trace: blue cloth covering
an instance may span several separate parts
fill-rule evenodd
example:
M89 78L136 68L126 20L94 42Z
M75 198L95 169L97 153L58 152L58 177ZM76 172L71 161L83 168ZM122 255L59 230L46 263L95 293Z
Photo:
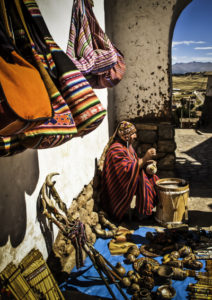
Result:
M85 266L78 270L75 268L73 269L67 281L61 284L60 287L61 291L70 290L77 290L85 294L111 299L111 296L106 287L100 279L99 275L89 258L86 258L84 265ZM103 239L99 238L94 245L95 249L99 251L109 262L115 266L118 261L125 267L127 273L130 270L134 270L132 264L127 264L123 255L111 255L108 246L110 239ZM172 300L183 300L187 299L188 295L188 291L186 289L189 283L194 283L197 281L192 277L187 277L185 280L181 281L172 280L172 285L176 291L176 295ZM149 228L141 227L134 231L133 238L133 242L139 247L144 244L148 242L145 238L146 232L155 232L155 228ZM111 284L110 286L115 295L117 299L121 300L124 299L114 284ZM126 292L128 291L124 288L123 290L128 298L131 299L132 295ZM201 260L203 267L200 271L203 272L205 271L205 261ZM160 264L163 257L157 257L156 259ZM158 286L154 286L153 292L157 290ZM140 254L138 258L139 258L144 256Z

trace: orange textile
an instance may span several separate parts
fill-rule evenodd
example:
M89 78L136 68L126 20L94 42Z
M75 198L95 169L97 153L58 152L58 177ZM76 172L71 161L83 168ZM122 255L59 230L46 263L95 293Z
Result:
M39 73L33 66L20 56L14 51L11 53L13 61L7 61L2 57L0 57L0 82L3 89L6 100L11 109L21 118L28 121L33 120L40 120L52 117L53 113L51 103L47 92L44 84Z

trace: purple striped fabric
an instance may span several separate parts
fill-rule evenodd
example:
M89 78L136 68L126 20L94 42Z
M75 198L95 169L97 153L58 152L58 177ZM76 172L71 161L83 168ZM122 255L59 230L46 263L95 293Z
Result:
M73 5L71 25L70 28L69 39L67 49L67 54L72 60L75 64L78 69L85 75L90 73L95 74L104 74L108 70L112 68L117 62L117 57L116 52L111 42L108 37L103 31L99 25L97 20L94 15L89 1L85 0L75 0Z

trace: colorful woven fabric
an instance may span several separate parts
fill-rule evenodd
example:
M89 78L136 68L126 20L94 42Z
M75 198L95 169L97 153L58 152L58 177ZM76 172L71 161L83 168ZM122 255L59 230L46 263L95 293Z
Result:
M49 77L53 74L49 74L45 68L46 64L47 63L43 63L39 49L36 45L32 39L32 37L29 32L29 28L33 32L35 32L26 21L29 16L25 16L19 0L17 0L16 3L17 12L18 12L23 26L16 31L19 36L16 38L23 42L23 29L25 32L25 38L29 38L28 39L31 45L32 53L34 57L35 62L40 72L44 82L51 97L52 105L54 112L54 118L50 119L46 122L34 130L26 131L25 134L26 137L37 134L38 133L46 135L60 134L65 135L69 134L70 135L76 134L77 130L72 114L65 100L58 89L55 85L53 81L54 78ZM15 26L20 26L20 23L16 23Z
M66 53L72 60L75 64L78 69L84 74L101 74L110 69L113 65L117 63L117 57L113 47L107 35L103 31L100 27L96 20L93 16L91 4L85 0L75 0L73 4L72 15L68 44ZM92 35L90 27L95 29L96 35ZM88 21L92 21L92 23Z
M13 135L15 136L4 137L0 137L0 157L2 157L11 156L22 152L26 150L26 148L22 145L21 144L19 139L17 135Z
M14 2L7 2L7 10L4 14L5 18L9 18L14 32L13 38L19 52L38 69L50 99L54 116L50 118L45 122L37 122L37 126L32 126L32 123L25 127L23 132L15 132L19 135L16 138L16 147L13 142L5 149L8 149L9 153L15 152L15 147L19 148L18 144L19 142L22 148L33 148L42 149L57 146L71 139L73 135L77 132L76 126L71 113L70 109L45 68L36 50L23 15L21 3L18 0ZM4 19L4 25L8 22ZM1 4L5 1L1 0Z
M34 0L22 0L30 15L26 16L30 19L28 26L29 25L34 33L36 28L38 28L40 33L40 38L37 37L37 42L42 42L46 54L45 59L48 65L48 71L50 75L56 77L57 86L69 107L72 113L77 129L77 136L82 136L94 130L102 121L106 114L105 110L88 82L82 74L76 67L69 57L62 51L58 45L54 42L42 17L38 7Z
M156 193L154 187L154 182L158 179L155 175L151 178L147 177L143 170L139 170L138 159L136 154L132 146L126 147L125 142L117 141L111 145L107 152L102 173L102 183L101 200L102 208L115 218L120 221L129 209L133 196L136 195L136 208L139 214L151 215L153 207L156 205Z
M123 55L111 42L106 34L101 28L94 14L90 0L75 0L73 5L72 16L69 39L67 50L67 55L73 60L76 65L83 73L93 88L101 88L112 87L119 83L125 72L126 67Z
M5 98L10 108L23 120L35 121L39 121L45 120L52 117L52 109L49 97L40 75L38 71L30 64L20 56L14 49L6 58L1 56L0 59L0 79L1 85L4 91ZM8 56L10 56L9 60Z
M2 23L0 23L0 84L0 136L6 136L16 134L24 131L29 127L33 127L38 125L48 119L52 117L52 110L50 100L40 75L36 68L20 56L15 50L16 49L7 35Z
M116 53L117 57L117 63L109 70L104 74L102 74L98 76L92 76L90 80L92 86L97 88L98 87L100 88L105 87L109 88L113 87L119 83L122 79L124 75L126 70L126 66L123 55L119 49L115 48Z

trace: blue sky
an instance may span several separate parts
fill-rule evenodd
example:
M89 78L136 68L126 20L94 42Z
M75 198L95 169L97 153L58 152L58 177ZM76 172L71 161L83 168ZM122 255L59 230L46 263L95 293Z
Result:
M172 43L172 64L176 63L196 61L201 62L212 62L212 0L193 0L182 12L177 21L174 31Z

